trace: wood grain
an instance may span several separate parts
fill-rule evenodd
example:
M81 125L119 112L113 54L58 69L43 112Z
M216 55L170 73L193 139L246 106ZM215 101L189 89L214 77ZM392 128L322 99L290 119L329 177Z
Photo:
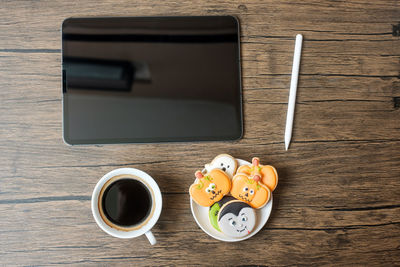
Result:
M385 266L400 265L400 70L399 33L400 3L396 1L199 1L107 1L0 1L0 264L11 265L259 265L375 265ZM233 142L142 144L69 147L62 142L61 79L61 22L71 16L223 15L236 15L241 21L242 72L245 128L244 139ZM247 160L256 155L264 162L276 166L280 175L280 183L274 195L274 210L265 228L250 240L231 244L212 239L200 230L191 216L187 191L193 180L194 172L222 151ZM164 206L160 220L153 230L159 244L151 248L144 236L133 240L119 240L106 235L96 225L90 212L90 198L93 187L103 174L118 167L135 167L146 171L156 179L163 194ZM294 35L303 32L304 40L292 144L288 152L284 151L283 135L294 44Z

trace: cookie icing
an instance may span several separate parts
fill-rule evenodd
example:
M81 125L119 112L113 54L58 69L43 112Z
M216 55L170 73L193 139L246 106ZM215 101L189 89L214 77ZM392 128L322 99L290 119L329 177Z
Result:
M224 196L221 200L215 203L210 207L209 212L209 219L211 224L216 230L221 231L219 228L218 223L218 215L221 207L226 203L230 201L235 200L235 198L231 196Z
M256 220L256 215L255 211L251 206L244 202L238 200L234 200L226 203L220 210L218 218L218 224L221 231L228 236L236 238L244 237L252 232L255 226Z
M252 165L245 165L241 166L238 168L237 173L243 173L247 175L252 178L256 176L260 176L261 183L268 187L271 191L274 191L278 183L278 174L276 170L273 166L269 165L261 165L260 162L259 158L255 157L252 160Z
M261 208L266 205L270 198L271 192L269 188L261 183L260 182L260 176L256 175L252 178L242 173L237 173L232 180L232 187L230 192L232 196L239 200L244 201L252 207L256 209Z
M219 169L215 169L210 172L204 176L200 171L195 172L196 179L195 183L192 184L189 189L189 192L193 200L198 204L202 206L208 207L218 201L222 199L224 195L228 194L231 188L231 180L226 173Z
M231 156L227 154L220 154L213 159L211 163L205 165L205 168L207 172L209 172L214 169L220 169L229 175L230 178L232 178L236 172L237 168L237 163L236 159Z

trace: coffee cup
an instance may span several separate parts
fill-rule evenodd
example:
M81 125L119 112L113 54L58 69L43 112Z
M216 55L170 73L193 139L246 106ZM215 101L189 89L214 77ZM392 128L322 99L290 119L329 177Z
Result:
M139 236L145 234L152 246L156 243L156 239L150 230L156 223L159 218L162 207L162 199L161 192L157 184L151 176L140 170L133 168L121 168L112 171L104 175L95 186L92 196L91 205L93 217L100 228L109 235L119 238L134 238Z

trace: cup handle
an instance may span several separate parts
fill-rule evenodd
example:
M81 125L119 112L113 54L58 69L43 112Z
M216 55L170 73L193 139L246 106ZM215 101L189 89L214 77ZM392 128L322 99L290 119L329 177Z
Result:
M149 241L151 245L155 245L157 242L154 236L151 231L147 231L145 234Z

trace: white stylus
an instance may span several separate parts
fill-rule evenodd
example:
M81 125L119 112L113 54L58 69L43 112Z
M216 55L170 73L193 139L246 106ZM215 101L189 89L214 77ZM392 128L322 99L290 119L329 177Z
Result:
M288 104L288 109L287 114L285 134L285 149L288 150L291 139L292 133L293 122L295 106L297 87L300 61L302 45L302 40L303 38L301 34L296 34L296 38L293 61L291 81L290 88Z

